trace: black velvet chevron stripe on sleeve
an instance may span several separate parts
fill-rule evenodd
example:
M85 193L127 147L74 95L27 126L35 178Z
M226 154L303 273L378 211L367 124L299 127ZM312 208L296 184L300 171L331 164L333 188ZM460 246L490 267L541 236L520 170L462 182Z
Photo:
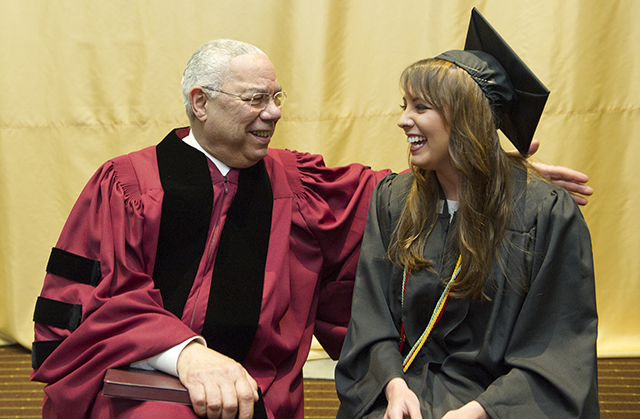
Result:
M81 283L94 286L98 284L101 278L101 273L100 262L95 260L91 259L57 248L53 248L49 260L46 270L49 273L53 274Z
M72 304L46 298L42 297L38 297L34 313L33 321L38 323L71 331L75 330L80 324L82 316L82 306L77 304Z
M42 364L55 349L62 343L64 339L59 340L43 341L37 341L32 344L31 358L32 368L37 370Z

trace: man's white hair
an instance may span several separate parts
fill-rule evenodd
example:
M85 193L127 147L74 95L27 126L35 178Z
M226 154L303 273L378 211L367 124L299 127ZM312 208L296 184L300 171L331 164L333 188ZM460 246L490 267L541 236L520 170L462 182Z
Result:
M265 54L260 49L250 44L244 42L227 39L216 39L208 42L199 47L191 57L184 71L181 85L182 89L182 95L187 115L190 121L194 118L193 110L190 103L189 96L189 92L193 86L208 86L214 89L220 89L223 83L228 80L229 74L228 75L229 61L233 58L245 54L258 53Z

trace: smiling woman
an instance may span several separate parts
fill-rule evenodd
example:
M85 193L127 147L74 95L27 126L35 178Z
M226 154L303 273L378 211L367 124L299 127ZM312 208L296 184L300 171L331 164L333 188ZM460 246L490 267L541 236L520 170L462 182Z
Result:
M51 247L85 182L103 161L155 143L172 128L188 125L178 87L184 66L193 50L208 39L227 37L254 43L269 55L289 98L270 146L321 153L329 166L360 162L374 168L406 169L405 138L395 125L399 117L397 77L408 62L463 45L465 30L456 23L469 12L469 0L408 0L401 2L357 0L306 2L263 1L240 9L238 0L155 2L65 0L59 3L36 0L7 0L0 15L0 52L5 57L0 85L0 283L0 340L29 347L34 337L31 317ZM634 53L640 43L640 2L589 2L578 10L556 0L494 0L480 3L484 12L554 91L536 135L542 145L534 160L569 166L587 173L597 193L583 212L593 236L598 292L599 323L598 348L600 356L632 356L640 353L640 306L636 301L640 288L640 221L637 215L640 148L640 62Z
M597 325L594 272L589 231L579 209L568 193L547 181L524 160L549 92L478 12L474 8L464 51L453 50L408 66L400 77L405 109L398 123L409 139L411 172L388 176L379 183L372 198L354 290L352 316L336 372L336 387L342 403L337 418L438 419L508 417L598 418L596 343ZM496 129L501 129L523 155L510 156L502 149Z
M404 130L410 145L410 164L421 169L435 171L448 199L457 200L457 174L453 166L449 152L449 141L450 133L449 124L445 123L441 111L434 109L432 105L422 98L414 98L405 93L403 107L404 111L397 124Z

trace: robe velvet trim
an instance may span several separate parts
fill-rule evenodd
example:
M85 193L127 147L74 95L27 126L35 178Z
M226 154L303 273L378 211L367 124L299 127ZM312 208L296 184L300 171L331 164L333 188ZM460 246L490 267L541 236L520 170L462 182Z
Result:
M65 339L58 339L60 340L39 341L33 342L31 356L32 369L38 369L42 364L48 357Z
M58 328L73 331L79 326L82 316L82 305L67 303L60 301L43 297L38 297L34 312L33 321L39 323Z
M213 193L206 155L186 144L172 131L156 148L159 173L164 193L158 243L153 274L155 286L161 292L164 308L181 319L186 300L193 285L200 261L205 250L213 202Z
M256 165L240 171L237 192L229 209L221 237L213 273L206 316L202 334L212 348L242 363L247 355L258 327L262 300L266 262L270 236L273 201L273 192L264 161L260 160Z
M95 287L101 278L101 271L100 262L74 254L70 252L60 249L54 247L51 252L46 271L53 274L81 283L87 284Z
M260 162L250 168L241 170L238 179L238 190L230 207L222 232L212 279L208 306L202 333L210 348L233 358L239 362L243 361L253 341L258 325L260 313L267 253L269 243L273 202L273 193L264 162ZM157 288L161 291L165 307L178 317L182 317L185 303L193 284L200 260L205 249L213 202L213 192L208 164L205 155L184 143L174 130L156 147L160 178L164 192L158 247L153 277ZM189 160L192 164L184 165Z

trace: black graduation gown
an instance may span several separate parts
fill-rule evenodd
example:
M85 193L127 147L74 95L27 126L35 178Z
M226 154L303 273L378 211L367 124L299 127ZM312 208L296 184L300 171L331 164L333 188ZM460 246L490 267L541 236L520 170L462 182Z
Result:
M593 262L589 232L580 210L567 192L535 177L527 181L523 172L518 175L515 209L500 249L505 268L494 261L486 288L491 300L487 302L450 298L440 321L406 373L402 371L403 354L398 350L401 322L403 318L406 335L404 353L419 339L443 290L441 277L450 278L457 255L446 254L444 250L449 228L449 214L442 214L425 247L425 258L433 261L439 274L423 271L412 272L407 282L403 309L401 303L402 272L385 259L388 241L413 181L413 174L389 175L379 184L373 196L363 243L353 299L352 318L336 371L336 385L341 404L337 418L382 417L386 409L385 386L392 378L403 377L420 400L423 419L440 418L449 411L476 399L492 418L598 418L596 339L597 323Z

